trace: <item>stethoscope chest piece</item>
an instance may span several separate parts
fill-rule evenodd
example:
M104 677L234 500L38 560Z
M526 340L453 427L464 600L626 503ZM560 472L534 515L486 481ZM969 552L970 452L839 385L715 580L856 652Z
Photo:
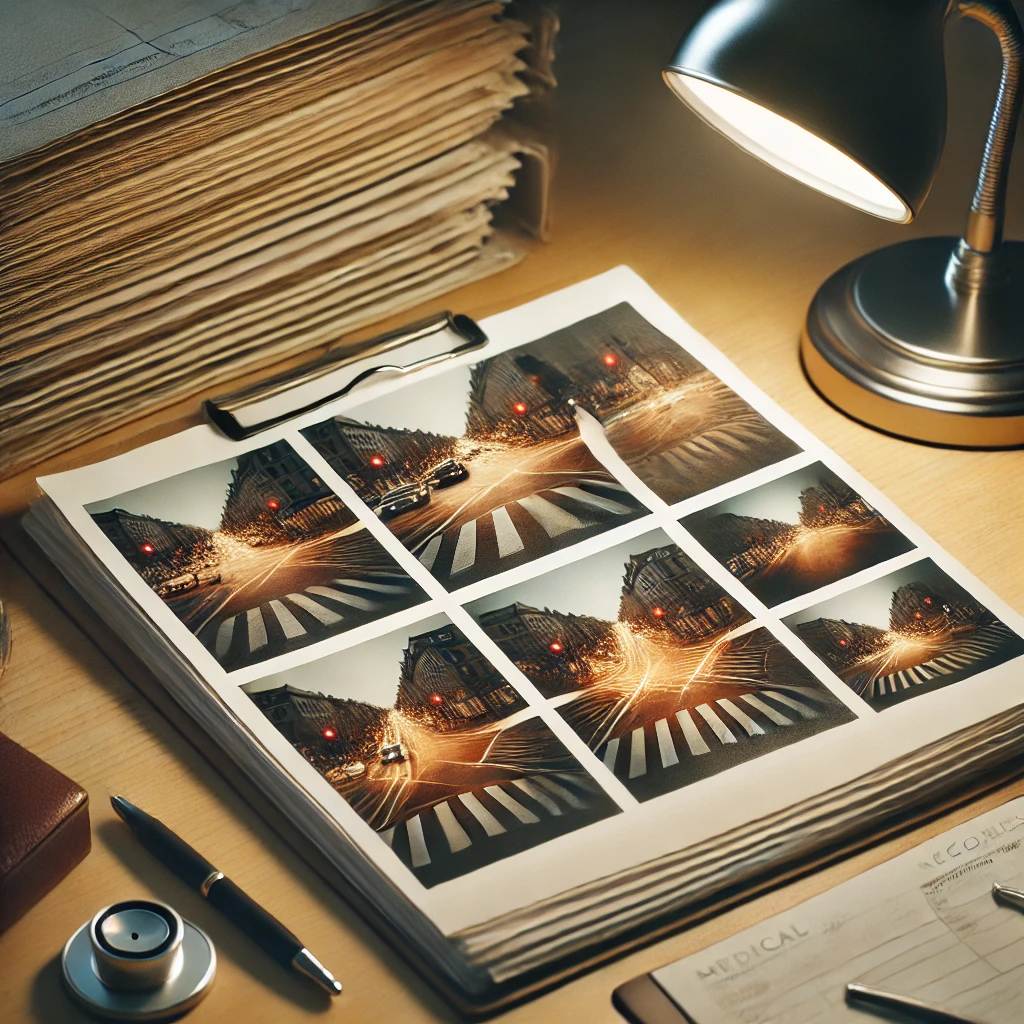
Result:
M212 942L202 930L181 918L171 907L154 901L132 900L111 905L99 911L92 920L81 926L68 941L61 956L64 980L71 994L86 1010L98 1016L121 1020L158 1021L182 1014L198 1003L208 991L216 970L216 956Z

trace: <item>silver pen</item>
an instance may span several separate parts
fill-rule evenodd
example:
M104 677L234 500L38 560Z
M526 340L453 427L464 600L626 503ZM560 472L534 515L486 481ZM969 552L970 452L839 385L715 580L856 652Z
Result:
M992 894L996 902L1003 905L1024 913L1024 892L1014 888L997 883L993 883Z
M846 986L846 1003L856 1009L861 1009L889 1019L901 1019L918 1024L980 1024L977 1021L954 1014L941 1008L910 997L893 994L856 983L851 983Z

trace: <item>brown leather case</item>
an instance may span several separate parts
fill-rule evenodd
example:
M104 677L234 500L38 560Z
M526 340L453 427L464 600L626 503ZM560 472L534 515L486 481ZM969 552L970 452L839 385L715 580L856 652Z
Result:
M0 933L22 916L88 854L91 844L87 794L83 789L46 763L0 733Z

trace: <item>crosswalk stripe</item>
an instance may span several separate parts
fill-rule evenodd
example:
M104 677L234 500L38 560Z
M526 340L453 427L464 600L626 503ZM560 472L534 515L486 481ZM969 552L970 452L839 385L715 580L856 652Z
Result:
M700 733L697 727L691 718L688 710L676 711L676 717L691 754L697 756L710 753L710 748Z
M456 818L447 802L442 802L433 806L434 812L442 827L451 852L455 853L467 848L472 845L472 841Z
M603 480L588 478L582 478L579 483L614 490L629 494L628 488L617 481L613 480Z
M386 844L389 847L393 847L395 827L393 827L384 831L379 834L381 838Z
M805 705L801 702L787 695L774 691L764 691L763 695L771 698L796 711L805 719L813 719L818 717L818 713L813 709Z
M306 587L307 592L332 599L364 611L374 611L382 607L380 603L358 595L330 587L325 586L321 587Z
M427 544L423 551L419 556L420 563L429 571L432 569L437 557L443 538L440 533L432 537Z
M518 499L518 504L526 510L550 538L554 538L567 532L593 525L580 519L537 494Z
M553 488L554 492L614 514L619 515L629 514L632 510L624 505L611 499L592 494L577 487L564 486Z
M472 567L476 559L477 525L475 518L464 524L460 530L451 568L450 575L455 575Z
M293 639L305 635L307 631L291 612L280 600L274 599L269 602L269 606L275 615L287 639Z
M376 583L368 580L344 579L336 579L334 582L342 585L364 589L385 594L404 594L409 591L409 587L401 585Z
M514 815L520 821L525 824L536 823L540 820L533 812L519 803L500 786L494 785L485 787L484 791Z
M716 701L719 707L725 711L736 720L749 736L765 735L764 729L729 699L723 698Z
M644 730L641 726L633 730L631 740L629 778L634 778L646 774L647 769L646 758L646 750Z
M413 868L426 866L432 862L424 838L422 822L418 814L406 821L406 829L410 844L411 864Z
M549 796L530 782L524 779L513 780L513 784L546 809L554 816L561 816L563 812L560 806Z
M655 724L655 729L658 742L662 766L667 767L680 763L671 735L667 719L660 719Z
M265 624L259 607L248 609L246 613L249 651L253 652L267 645L268 641Z
M696 707L695 709L712 729L719 740L724 744L737 742L736 738L729 728L725 725L708 704L703 704Z
M222 659L227 653L230 648L237 616L232 616L222 621L218 629L215 646L215 655L218 660Z
M341 616L303 594L295 593L287 595L289 601L308 612L324 625L332 625L343 620Z
M524 550L524 544L510 517L509 513L505 507L500 507L492 510L491 515L498 547L499 558L504 558L510 555Z
M507 831L494 816L480 801L473 793L461 793L458 799L481 825L488 836L503 834Z
M619 746L620 740L617 736L608 742L603 760L604 766L609 770L613 772Z
M538 775L537 782L546 788L556 796L560 798L571 807L575 809L584 809L586 805L578 796L546 775Z
M760 711L776 725L785 726L790 726L793 724L792 720L763 701L753 694L745 694L740 698Z

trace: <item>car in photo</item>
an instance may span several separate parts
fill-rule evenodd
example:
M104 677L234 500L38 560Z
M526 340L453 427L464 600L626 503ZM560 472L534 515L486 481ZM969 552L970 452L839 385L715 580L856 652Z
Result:
M325 774L327 781L334 785L360 778L366 774L366 766L364 762L360 761L354 761L330 768Z
M404 762L407 759L408 753L405 747L400 743L384 745L380 751L380 760L382 765L390 765Z
M213 585L221 581L221 574L213 570L206 570L195 573L188 573L163 581L157 585L156 592L160 597L170 596L196 589L200 587Z
M384 494L374 511L381 519L390 519L424 505L428 504L430 500L430 491L426 483L412 483L401 485L390 490Z
M460 482L468 478L469 472L465 465L454 459L446 459L430 469L423 479L424 483L433 488L443 488Z

